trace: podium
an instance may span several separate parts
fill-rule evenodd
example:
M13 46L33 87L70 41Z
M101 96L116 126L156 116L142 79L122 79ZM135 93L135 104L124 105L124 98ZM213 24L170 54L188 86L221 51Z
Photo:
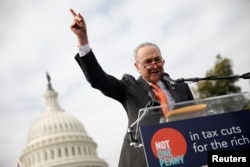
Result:
M164 167L168 166L181 167L200 167L207 166L208 162L208 153L211 151L229 151L250 150L250 110L249 95L248 91L243 93L239 93L202 99L191 101L176 103L169 112L168 118L162 117L161 108L167 106L156 106L140 109L136 126L135 138L138 140L143 147L148 167ZM159 119L159 123L147 124L140 124L144 119L157 116Z

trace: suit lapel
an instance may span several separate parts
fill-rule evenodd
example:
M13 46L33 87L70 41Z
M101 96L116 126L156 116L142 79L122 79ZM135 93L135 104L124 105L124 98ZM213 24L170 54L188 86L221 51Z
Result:
M177 92L179 90L175 87L178 85L170 85L170 83L166 82L162 80L161 80L166 87L168 89L172 96L175 101L175 102L179 102L180 100L180 99Z
M147 94L149 99L152 103L152 107L154 105L158 105L160 104L156 97L155 96L153 91L148 83L140 76L137 80L138 83L141 89L142 88Z

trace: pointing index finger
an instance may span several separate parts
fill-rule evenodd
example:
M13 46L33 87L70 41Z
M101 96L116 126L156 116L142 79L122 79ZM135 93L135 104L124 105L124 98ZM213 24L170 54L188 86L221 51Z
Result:
M72 9L70 9L70 11L74 17L77 16L76 12Z

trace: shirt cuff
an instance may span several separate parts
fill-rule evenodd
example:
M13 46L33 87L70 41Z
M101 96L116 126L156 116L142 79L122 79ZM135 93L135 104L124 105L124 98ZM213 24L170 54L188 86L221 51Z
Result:
M86 55L90 52L91 48L90 48L89 44L87 44L85 45L77 47L79 48L79 53L80 57L82 57Z

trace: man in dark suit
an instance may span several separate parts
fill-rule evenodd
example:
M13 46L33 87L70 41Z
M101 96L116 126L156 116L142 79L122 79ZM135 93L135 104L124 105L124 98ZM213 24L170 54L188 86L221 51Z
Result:
M160 105L160 104L152 89L151 84L157 84L161 88L167 97L168 103L170 109L177 102L192 100L193 98L192 94L187 84L183 83L177 84L173 86L168 83L161 80L161 76L165 73L163 67L164 63L164 59L162 58L160 50L157 45L150 43L144 43L138 46L135 50L134 57L135 55L135 66L140 75L139 79L135 79L132 75L125 74L122 79L118 79L106 73L99 64L95 56L88 43L86 25L83 18L80 14L76 14L71 8L71 12L74 18L73 22L71 25L71 30L76 34L79 48L79 52L75 57L75 58L82 70L86 78L93 88L99 89L103 94L120 102L127 113L128 119L128 127L138 118L138 113L139 109L144 108L147 104L154 105ZM143 148L137 148L130 146L130 142L129 135L126 133L120 156L119 167L147 167L146 160L144 155ZM142 121L142 124L155 123L159 123L159 119L164 115L162 114L159 116L148 117Z

